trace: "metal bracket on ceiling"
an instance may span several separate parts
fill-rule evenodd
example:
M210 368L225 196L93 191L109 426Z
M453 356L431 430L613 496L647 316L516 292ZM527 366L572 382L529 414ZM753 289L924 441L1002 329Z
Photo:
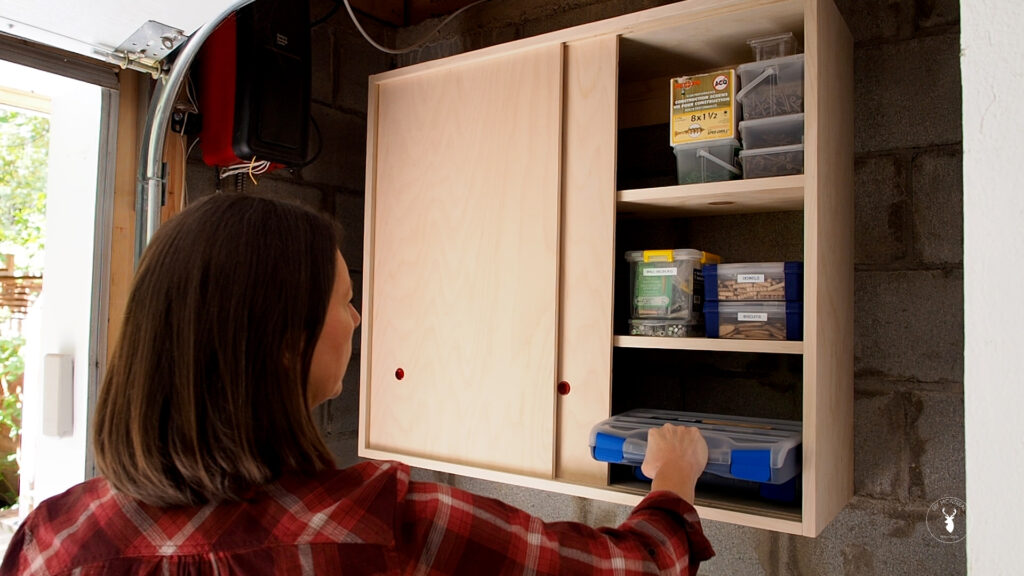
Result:
M158 78L164 71L163 59L189 38L183 31L154 21L149 21L144 24L114 50L108 58L112 62L118 64L123 69L131 69L151 74L154 78Z

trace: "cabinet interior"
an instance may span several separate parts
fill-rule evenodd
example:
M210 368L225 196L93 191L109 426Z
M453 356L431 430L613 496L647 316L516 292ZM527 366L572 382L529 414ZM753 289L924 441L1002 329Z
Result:
M616 184L618 191L615 243L614 333L628 335L630 286L629 266L624 257L626 251L689 248L707 251L721 256L723 262L804 261L804 176L677 186L675 157L669 142L670 78L737 66L754 58L746 39L782 32L793 32L802 47L804 14L802 2L784 2L745 10L741 17L726 11L681 20L659 28L622 34L619 45L618 125L616 148ZM612 415L636 408L652 408L803 421L804 363L801 344L775 352L769 342L763 347L771 352L732 351L729 341L714 342L715 350L691 349L679 339L652 338L660 343L618 337L612 364ZM755 485L739 481L699 482L697 497L702 505L800 522L801 494L789 503L763 499ZM650 485L637 479L631 466L609 465L609 488L643 495Z

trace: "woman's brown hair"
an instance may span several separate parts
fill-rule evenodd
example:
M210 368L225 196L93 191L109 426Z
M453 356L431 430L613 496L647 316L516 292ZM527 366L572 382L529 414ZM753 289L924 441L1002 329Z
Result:
M305 395L313 351L322 328L335 278L339 234L337 224L300 206L278 200L234 194L217 194L199 201L168 222L155 235L141 260L127 305L123 328L100 389L95 413L94 444L98 468L115 489L152 505L169 506L239 499L253 489L289 471L312 473L335 465L315 425Z

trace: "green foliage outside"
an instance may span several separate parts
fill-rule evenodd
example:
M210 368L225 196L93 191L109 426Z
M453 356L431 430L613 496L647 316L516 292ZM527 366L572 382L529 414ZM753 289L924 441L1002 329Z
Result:
M14 254L17 275L41 276L43 271L44 237L50 123L48 117L30 112L0 107L0 254ZM0 508L15 504L18 498L17 461L21 429L22 405L20 384L25 365L20 353L26 340L9 329L0 332L0 385L3 395L0 399L0 430L6 430L10 438L0 450ZM9 326L10 309L0 308L0 324Z
M0 386L4 395L0 401L0 429L7 429L12 445L17 445L21 432L22 406L20 390L15 388L24 372L25 364L20 352L25 343L24 337L0 337ZM0 508L17 503L19 488L11 477L16 477L17 459L17 452L4 454L0 453ZM14 475L9 472L11 468L15 469Z
M0 253L12 253L17 255L17 264L19 273L38 276L42 274L43 260L46 192L49 139L49 119L45 116L0 107Z

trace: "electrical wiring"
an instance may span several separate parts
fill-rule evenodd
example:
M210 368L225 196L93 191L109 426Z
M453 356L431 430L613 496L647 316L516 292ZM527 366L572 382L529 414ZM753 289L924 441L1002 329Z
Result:
M223 179L227 177L247 173L255 185L259 183L254 176L260 175L270 170L271 162L265 160L257 161L255 155L249 163L241 163L221 168L219 174L219 178Z
M350 4L349 0L342 0L353 22L358 30L367 41L374 47L382 52L394 55L399 55L414 51L423 45L435 34L439 31L450 21L464 11L488 0L478 0L461 8L447 17L433 30L419 41L408 47L400 49L394 49L388 48L374 41L363 28L360 24Z

